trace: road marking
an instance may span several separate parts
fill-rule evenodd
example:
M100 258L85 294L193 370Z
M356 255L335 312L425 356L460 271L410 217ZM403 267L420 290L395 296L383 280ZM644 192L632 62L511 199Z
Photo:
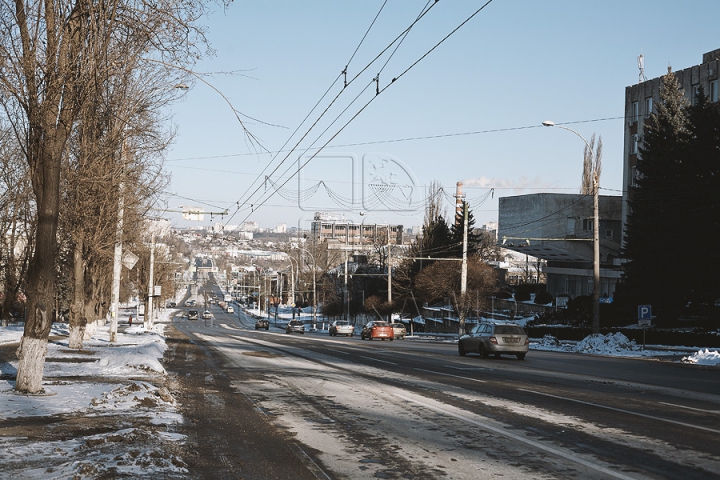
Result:
M487 371L491 371L494 369L482 367L461 367L450 365L445 365L449 368L466 371L473 371L480 370Z
M518 390L537 394L543 396L565 400L577 403L596 407L628 414L664 422L697 429L720 434L720 430L710 428L673 420L623 409L608 406L555 395L526 389L518 389Z
M420 371L421 371L438 375L452 377L466 380L470 380L483 383L488 383L484 380L476 379L450 374L444 373L428 370L417 368L414 369Z
M720 410L712 410L702 409L681 405L664 402L658 402L658 403L666 405L685 409L690 410L713 414L720 414Z
M537 442L523 436L512 433L502 428L498 428L451 411L450 405L443 405L442 408L396 393L395 396L407 401L411 402L443 414L471 424L499 435L507 437L545 451L570 461L574 462L612 477L625 480L633 480L634 478L611 470L600 465L563 451Z
M364 356L360 356L360 358L363 358L389 364L394 365L398 365L397 363L381 360L371 357Z

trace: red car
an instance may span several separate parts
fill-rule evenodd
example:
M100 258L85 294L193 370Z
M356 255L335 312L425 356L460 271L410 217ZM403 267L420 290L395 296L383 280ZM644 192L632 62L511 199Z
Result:
M371 321L363 327L361 334L361 339L367 339L371 340L375 338L388 339L391 341L394 339L394 332L392 326L388 323L384 321Z

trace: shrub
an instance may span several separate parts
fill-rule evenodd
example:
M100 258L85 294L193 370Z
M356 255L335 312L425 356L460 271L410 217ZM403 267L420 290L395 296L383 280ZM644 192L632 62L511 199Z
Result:
M529 301L531 297L530 292L530 291L526 289L521 289L523 290L518 290L515 294L515 300L518 301Z
M534 301L535 304L545 305L550 303L553 302L554 298L549 292L545 291L536 294Z

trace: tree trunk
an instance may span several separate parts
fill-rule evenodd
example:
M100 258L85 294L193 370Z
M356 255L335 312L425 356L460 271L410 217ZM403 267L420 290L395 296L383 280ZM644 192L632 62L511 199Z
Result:
M83 306L85 284L83 254L82 256L83 244L82 240L79 240L75 243L73 255L73 271L74 283L73 300L71 308L69 323L69 348L82 349L83 345L83 341L87 320Z
M52 314L55 274L54 261L56 257L59 196L60 164L60 152L53 156L46 150L42 152L43 160L34 174L33 183L38 205L38 223L36 235L36 248L28 273L28 295L24 333L17 354L19 359L17 372L16 391L26 393L39 393L42 389L42 377L47 348L47 342L52 323Z

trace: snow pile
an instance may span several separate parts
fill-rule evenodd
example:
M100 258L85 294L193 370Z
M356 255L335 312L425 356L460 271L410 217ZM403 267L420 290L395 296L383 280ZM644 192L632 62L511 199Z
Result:
M105 372L109 374L116 374L121 372L125 366L152 370L164 374L167 372L159 361L162 357L167 346L164 341L157 340L153 342L143 344L129 348L124 348L118 351L109 348L105 355L98 362L99 366L104 367Z
M567 344L562 344L555 336L551 335L545 335L542 339L537 342L534 342L530 345L535 349L539 350L568 351L574 351L574 346Z
M717 350L713 351L708 349L704 349L694 353L691 355L682 359L682 363L687 363L699 365L709 365L716 366L720 365L720 354Z
M636 345L635 341L629 340L626 336L619 332L606 335L594 334L587 337L578 343L575 348L575 352L590 354L611 355L631 351L639 351L640 347Z

